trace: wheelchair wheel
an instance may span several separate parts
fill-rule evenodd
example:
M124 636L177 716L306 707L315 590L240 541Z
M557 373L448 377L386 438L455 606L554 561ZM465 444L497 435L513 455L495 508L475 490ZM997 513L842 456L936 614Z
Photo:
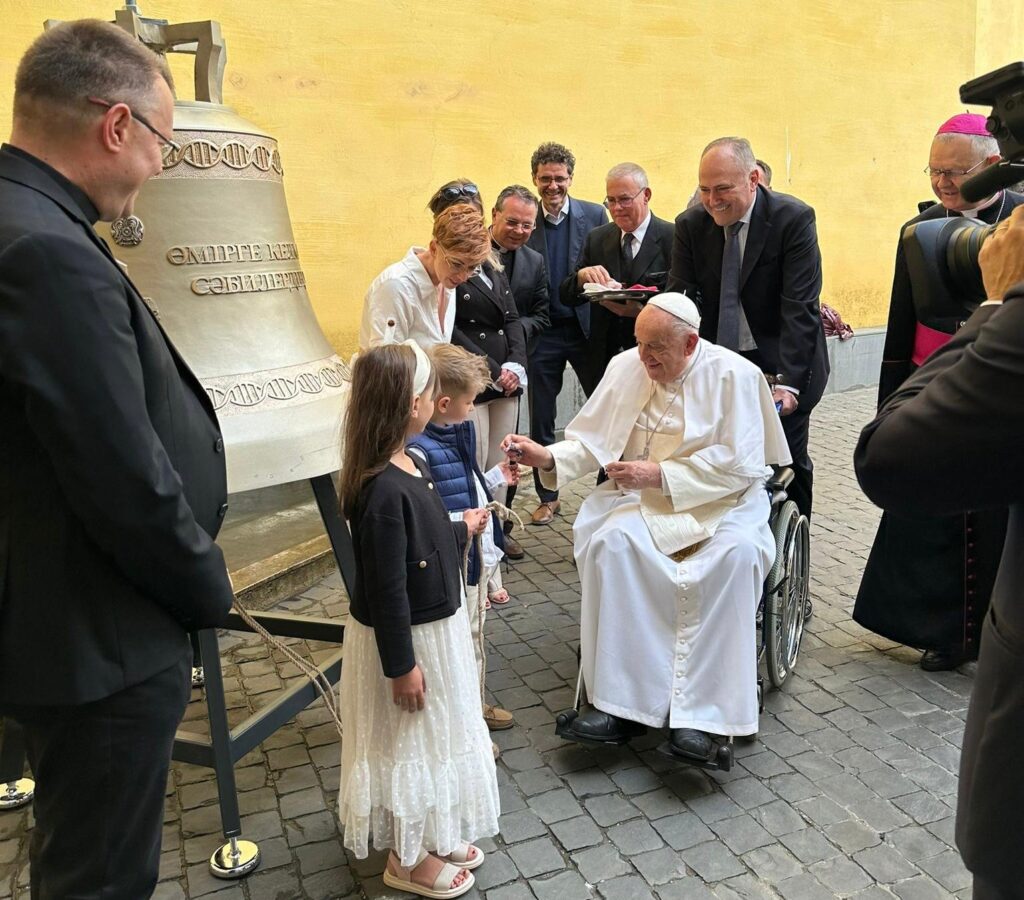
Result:
M792 501L786 501L772 525L776 546L776 559L768 578L765 609L765 642L766 668L773 687L781 687L796 664L804 629L805 604L809 593L809 529L807 520Z

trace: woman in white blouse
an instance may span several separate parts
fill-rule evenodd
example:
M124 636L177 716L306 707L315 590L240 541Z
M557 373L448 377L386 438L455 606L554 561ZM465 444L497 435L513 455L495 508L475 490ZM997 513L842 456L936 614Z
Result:
M387 332L396 342L412 338L424 349L436 344L450 342L455 320L455 288L467 281L491 254L490 238L481 213L473 205L459 204L446 210L435 218L432 239L427 248L413 246L401 260L387 267L371 284L365 297L360 336L360 347L366 349L383 342Z

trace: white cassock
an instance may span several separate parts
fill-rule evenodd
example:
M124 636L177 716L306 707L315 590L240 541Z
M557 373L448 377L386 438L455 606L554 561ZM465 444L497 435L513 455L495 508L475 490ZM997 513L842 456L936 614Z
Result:
M700 340L682 379L662 386L649 379L635 348L615 356L594 393L565 431L567 439L549 447L555 459L555 470L541 473L541 482L553 489L615 461L647 458L661 464L662 488L624 491L610 481L597 488L583 503L574 524L574 550L582 585L581 632L582 673L590 700L599 710L653 727L690 728L721 735L747 735L758 731L755 616L764 581L775 556L765 481L772 465L792 461L767 382L757 367L731 351Z

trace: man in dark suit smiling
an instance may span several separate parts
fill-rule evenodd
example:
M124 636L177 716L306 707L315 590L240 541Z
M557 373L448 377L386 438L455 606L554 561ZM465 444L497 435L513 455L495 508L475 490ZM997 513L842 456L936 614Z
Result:
M795 478L790 494L805 515L811 514L813 469L807 450L810 413L826 388L829 366L819 304L822 276L813 209L795 198L760 187L755 158L748 140L727 136L706 146L699 165L700 204L681 213L676 219L674 248L668 290L687 293L701 308L701 337L736 351L758 365L771 381L792 456Z
M189 698L191 654L187 631L219 624L230 609L232 592L222 556L213 540L227 507L223 441L208 397L92 226L130 212L133 199L148 178L161 171L163 150L172 145L173 101L170 76L162 59L112 24L83 19L47 30L27 51L17 70L12 139L0 149L0 712L20 722L37 785L30 859L33 898L99 897L133 899L150 896L156 884L166 782L174 733Z

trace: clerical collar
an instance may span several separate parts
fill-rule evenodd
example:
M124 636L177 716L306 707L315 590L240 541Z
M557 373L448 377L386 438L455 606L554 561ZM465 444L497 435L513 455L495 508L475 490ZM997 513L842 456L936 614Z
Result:
M960 211L961 215L966 218L977 219L987 222L992 223L997 220L1002 209L1002 205L1005 198L1005 192L1000 191L983 203L974 208ZM987 216L982 216L981 214L996 204L997 200L1001 204L994 220Z
M0 145L0 149L13 155L35 166L50 178L69 195L81 212L83 216L91 225L95 225L99 218L99 213L87 194L77 185L57 170L37 157L16 146L7 143Z
M500 254L514 253L514 250L513 250L502 247L494 238L493 233L493 229L489 228L488 230L490 237L492 248Z

